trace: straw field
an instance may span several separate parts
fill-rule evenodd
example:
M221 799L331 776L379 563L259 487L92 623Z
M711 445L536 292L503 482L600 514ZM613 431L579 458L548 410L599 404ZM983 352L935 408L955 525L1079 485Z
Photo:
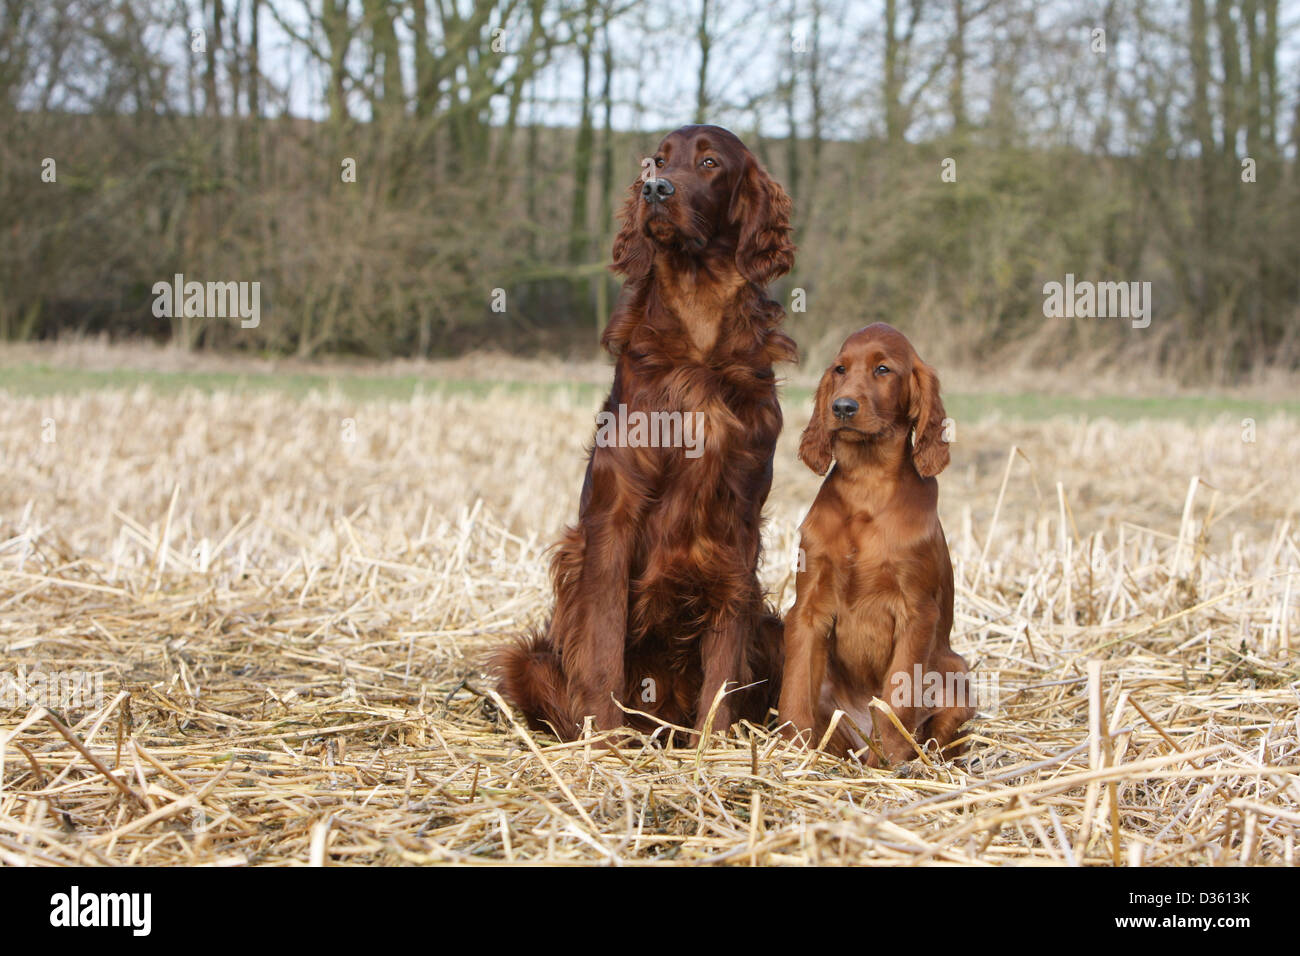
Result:
M766 728L745 726L698 749L566 743L528 733L493 695L482 666L487 652L548 613L547 547L573 514L594 413L589 394L555 388L360 400L337 393L156 392L141 387L36 397L0 393L0 678L0 863L13 864L325 865L538 862L558 864L975 864L1122 865L1294 863L1299 808L1300 565L1295 509L1300 493L1300 422L1261 414L1251 435L1238 416L1203 425L1164 421L958 421L951 468L941 477L942 511L958 577L954 645L999 691L972 725L970 757L946 764L930 756L882 771L788 745ZM791 400L778 457L763 575L775 604L790 606L795 529L819 482L793 458L807 403ZM75 674L96 692L74 700L56 696L51 678Z

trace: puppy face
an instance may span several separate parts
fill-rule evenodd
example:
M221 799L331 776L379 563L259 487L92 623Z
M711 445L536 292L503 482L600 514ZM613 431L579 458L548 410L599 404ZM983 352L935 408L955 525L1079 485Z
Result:
M912 446L913 461L919 473L927 478L939 473L949 463L948 449L942 438L942 425L945 415L940 397L937 375L922 361L904 335L885 323L876 323L850 335L822 377L815 400L813 418L802 437L799 454L801 459L818 474L824 474L830 465L836 443L897 440L916 430Z

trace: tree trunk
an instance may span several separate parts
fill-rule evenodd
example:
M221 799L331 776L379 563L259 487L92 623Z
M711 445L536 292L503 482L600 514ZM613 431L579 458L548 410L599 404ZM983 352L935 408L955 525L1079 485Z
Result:
M603 110L601 192L600 221L598 232L599 246L595 259L600 261L609 247L614 213L614 155L612 117L612 79L614 64L608 21L606 21L602 31L603 45L602 62L604 77L601 97ZM610 277L603 272L594 279L596 284L595 323L597 343L610 309Z
M347 0L324 0L322 24L329 48L330 72L328 97L330 122L336 131L342 128L349 118L346 100L346 59L353 39L347 11Z
M428 27L428 12L426 0L411 0L413 20L415 79L416 83L414 109L417 118L424 119L433 114L435 107L436 91L434 81L434 69L433 54L429 46Z
M1246 150L1248 156L1259 158L1262 139L1262 90L1264 82L1261 58L1261 44L1258 33L1256 0L1242 0L1242 14L1245 30L1245 41L1248 60L1245 77Z
M810 144L811 160L810 177L812 182L819 182L823 149L825 112L824 105L823 77L820 59L821 48L820 41L820 30L822 19L822 0L813 0L813 10L812 33L809 49L810 56L809 69L809 89L811 104L810 129Z
M698 124L708 123L709 98L708 93L708 73L711 44L709 25L710 0L701 0L701 11L698 23L697 36L700 52L700 62L697 80L697 90L694 122Z
M1216 24L1219 40L1221 64L1224 78L1221 87L1222 117L1224 129L1222 151L1227 155L1234 155L1237 149L1238 136L1242 126L1241 107L1242 77L1236 22L1232 16L1233 0L1216 0L1215 9Z
M1203 162L1207 162L1210 154L1215 150L1215 146L1209 102L1209 83L1210 61L1206 0L1191 0L1191 56L1193 71L1193 126Z
M1279 99L1277 62L1276 58L1278 42L1278 0L1261 0L1264 16L1264 33L1261 46L1261 67L1264 83L1264 91L1262 101L1262 116L1263 134L1269 152L1276 152L1279 138L1278 119L1278 107Z
M573 168L574 181L571 210L569 261L572 265L586 261L589 245L588 202L593 154L594 137L590 89L595 29L596 0L586 0L580 52L582 73L580 115L575 145Z
M949 110L951 115L953 132L958 139L965 135L969 125L964 88L967 55L966 42L967 17L965 0L954 0L954 28L950 43L952 63L952 72L949 95Z
M886 139L891 146L901 143L904 134L902 110L902 85L899 69L900 46L897 27L897 0L885 0L885 38L883 92Z
M249 114L255 121L260 118L262 109L261 92L262 79L260 73L260 28L261 0L251 0L250 16L251 20L250 39L248 55L246 89Z
M208 116L220 116L217 73L217 52L222 44L222 35L224 16L223 0L211 0L211 14L208 34L206 38L205 65L205 111Z
M800 195L801 170L798 143L798 120L796 99L798 86L798 77L797 56L791 39L786 58L788 72L780 88L780 92L786 118L787 126L785 183L789 195L796 200ZM792 37L797 15L797 0L791 0L789 16L790 33Z

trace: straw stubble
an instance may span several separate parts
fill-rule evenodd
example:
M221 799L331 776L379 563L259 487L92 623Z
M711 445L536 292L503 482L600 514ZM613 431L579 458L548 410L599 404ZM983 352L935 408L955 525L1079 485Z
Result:
M1295 583L1300 557L1292 527L1298 477L1274 463L1300 460L1300 425L1282 418L1261 421L1254 445L1233 424L965 423L940 491L958 587L953 645L999 689L969 728L971 756L954 764L932 755L881 772L786 743L769 728L744 725L700 748L666 749L641 736L619 749L534 735L494 695L481 663L508 636L543 622L550 601L545 548L574 512L594 409L560 391L534 397L441 395L355 404L340 395L155 394L145 389L7 400L0 405L0 669L97 674L104 694L89 707L6 700L0 708L0 862L15 864L391 864L523 862L677 865L786 863L1140 865L1203 863L1292 864L1300 808ZM818 484L792 454L807 409L791 407L778 456L762 577L783 609L792 601L795 530ZM57 442L41 441L42 419L57 421Z

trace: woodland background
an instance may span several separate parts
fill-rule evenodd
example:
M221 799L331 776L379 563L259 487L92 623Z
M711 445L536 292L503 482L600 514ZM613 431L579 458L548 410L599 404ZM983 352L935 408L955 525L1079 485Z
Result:
M1009 355L1038 367L1096 367L1137 355L1188 382L1235 382L1263 370L1300 367L1300 184L1295 171L1300 119L1300 4L1266 0L872 0L694 0L679 4L623 0L0 0L0 341L96 336L166 340L185 350L233 350L289 356L446 357L488 345L524 355L590 356L618 284L605 270L620 200L662 132L688 121L734 128L795 198L797 269L773 291L787 302L801 288L808 308L788 318L794 336L814 353L865 322L886 319L924 337L929 357L958 363ZM1127 320L1045 320L1042 286L1069 273L1083 280L1152 282L1153 324L1133 330ZM262 324L153 317L151 287L179 272L188 279L262 282ZM57 182L41 181L44 158L57 161ZM357 182L342 182L342 160L356 160ZM955 160L956 183L940 178L946 158ZM506 311L493 311L493 289L505 289ZM1243 160L1253 161L1255 182L1243 182Z

